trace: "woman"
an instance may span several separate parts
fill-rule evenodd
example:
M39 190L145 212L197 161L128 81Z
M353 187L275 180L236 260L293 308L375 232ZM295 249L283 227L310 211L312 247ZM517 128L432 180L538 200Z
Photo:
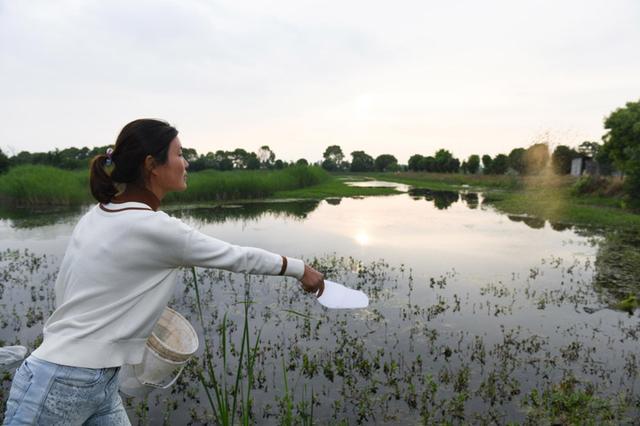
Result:
M284 257L257 248L239 247L211 238L158 210L161 201L168 192L185 190L187 162L183 157L177 130L161 120L142 119L126 124L117 138L115 149L94 158L91 165L90 185L92 194L100 202L81 218L73 232L56 280L55 289L57 307L44 326L42 343L21 365L14 376L4 420L6 425L29 424L52 424L125 425L130 424L118 393L117 373L122 364L136 364L141 362L147 339L174 291L179 266L209 267L256 274L293 276L300 280L305 291L322 293L324 286L323 275L297 259Z

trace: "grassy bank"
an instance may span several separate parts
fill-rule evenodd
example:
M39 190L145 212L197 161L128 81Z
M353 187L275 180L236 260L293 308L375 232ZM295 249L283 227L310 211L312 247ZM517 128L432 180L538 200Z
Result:
M406 184L419 188L427 188L435 190L459 190L465 185L473 188L484 189L489 188L514 190L523 188L523 179L517 176L497 175L469 175L450 173L403 172L398 173L384 173L344 174L343 177L348 177L361 178L365 176L381 180Z
M357 188L348 186L340 179L330 175L321 168L304 166L287 168L282 170L230 171L224 172L209 170L189 174L187 191L169 194L163 202L168 203L203 202L221 202L231 200L241 200L286 198L319 199L331 197L378 195L397 193L393 189L385 188ZM12 168L8 173L0 176L0 199L4 208L48 208L64 206L76 206L95 202L90 193L88 179L88 171L69 171L47 166L29 165Z
M474 190L483 191L485 198L484 202L505 213L535 216L552 222L601 227L640 227L640 215L621 207L622 199L615 195L608 196L578 195L574 189L577 181L576 177L547 175L523 177L513 176L484 176L453 174L415 173L372 173L365 176L377 179L411 185L418 188L427 188L435 190Z
M391 195L401 193L392 188L376 187L355 187L346 184L344 179L337 178L332 176L331 178L318 185L292 190L286 190L275 192L271 198L284 199L288 199L292 198L299 199L322 199L336 197L371 196L378 195Z

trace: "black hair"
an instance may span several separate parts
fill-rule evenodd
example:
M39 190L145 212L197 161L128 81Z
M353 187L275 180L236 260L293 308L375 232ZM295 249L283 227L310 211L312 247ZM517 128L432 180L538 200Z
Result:
M106 153L95 156L91 162L90 171L90 185L93 196L101 203L108 203L117 193L116 183L134 183L144 185L143 165L147 156L151 155L158 164L166 164L170 144L179 133L176 129L164 121L153 119L139 119L126 124L118 135L114 149L111 155L112 168L106 164L109 157Z

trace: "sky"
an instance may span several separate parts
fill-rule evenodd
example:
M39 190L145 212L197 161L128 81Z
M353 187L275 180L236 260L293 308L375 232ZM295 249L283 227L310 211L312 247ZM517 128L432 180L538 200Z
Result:
M200 153L238 148L254 151L267 144L281 160L320 160L327 145L340 145L347 158L353 150L363 150L374 157L389 152L404 164L412 154L431 155L443 147L462 159L472 154L499 154L537 142L575 146L585 140L601 141L604 118L618 107L640 99L640 2L633 0L414 1L306 0L267 1L159 0L148 1L118 0L0 0L0 148L11 155L23 150L36 151L112 144L125 123L141 117L162 118L178 128L183 146L194 148Z

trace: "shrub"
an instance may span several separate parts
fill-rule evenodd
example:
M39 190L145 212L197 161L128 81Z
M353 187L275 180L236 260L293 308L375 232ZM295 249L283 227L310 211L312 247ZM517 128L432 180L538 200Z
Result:
M576 195L582 195L598 193L603 193L608 186L608 182L605 178L597 176L586 175L579 178L575 183L572 188L572 192Z

